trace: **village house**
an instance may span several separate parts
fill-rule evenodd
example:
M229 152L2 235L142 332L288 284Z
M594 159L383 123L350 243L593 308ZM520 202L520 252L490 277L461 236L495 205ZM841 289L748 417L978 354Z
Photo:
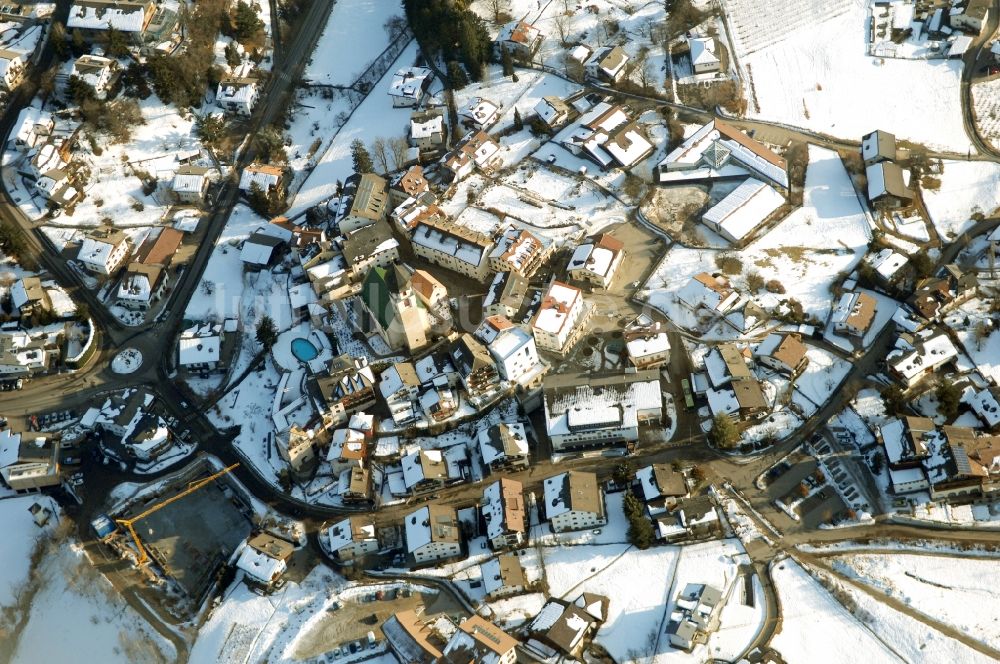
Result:
M632 448L639 439L639 426L661 423L663 414L663 402L659 372L655 370L603 374L583 373L562 373L546 376L543 382L543 397L546 427L554 453L617 445Z
M901 280L904 274L904 269L909 262L907 257L889 248L884 248L874 254L865 257L865 264L869 267L876 282L885 287L891 287Z
M638 369L648 369L661 367L670 360L671 347L666 327L659 322L654 322L645 315L642 315L626 326L623 337L625 344L626 353L632 365Z
M528 627L528 632L533 637L524 647L525 652L538 661L556 661L561 654L578 661L587 640L595 634L607 618L607 608L609 601L606 597L585 593L572 603L568 603L562 600L550 599L542 608Z
M573 107L558 97L552 96L545 96L536 104L533 110L539 119L551 130L555 130L560 128L566 124L574 113Z
M488 316L480 325L475 334L477 338L487 345L487 349L495 362L502 380L515 383L526 389L531 389L539 384L547 369L546 365L539 359L534 338L520 327L516 326L503 316Z
M895 162L883 161L866 167L867 189L869 201L876 206L883 206L893 208L908 205L913 201L914 195L913 191L906 186L902 169Z
M432 193L428 192L414 198L408 198L393 210L390 215L396 226L404 236L409 236L413 229L421 222L427 220L439 222L447 222L448 218L444 211L435 203L436 198Z
M11 303L21 319L30 319L35 316L43 315L52 311L52 302L39 277L31 277L25 276L13 283L10 288Z
M183 239L183 233L173 228L163 228L154 239L149 239L138 249L138 260L129 264L119 285L116 302L125 308L137 311L148 311L161 297L169 281L168 268Z
M840 300L831 313L830 320L833 330L837 333L857 337L864 337L873 324L876 312L877 303L874 297L865 292L849 292L843 294Z
M861 143L861 154L865 167L878 163L889 161L895 161L897 157L896 139L893 134L880 130L876 130L864 136Z
M0 87L8 91L12 91L20 85L26 73L31 54L6 47L0 49Z
M423 493L441 488L448 482L449 478L447 461L440 450L431 450L415 449L401 458L401 465L405 485L408 492L412 494Z
M419 617L414 610L410 609L392 614L380 627L390 649L399 661L411 664L432 664L439 662L449 637L455 630L455 625L445 618L432 619ZM443 623L449 636L443 636L437 627Z
M940 432L937 455L924 463L928 475L931 499L937 501L945 500L958 503L981 499L994 499L1000 490L1000 436L982 435L967 427L942 426Z
M798 377L808 364L807 347L802 343L800 334L785 334L771 333L754 350L754 358L762 364L792 377Z
M193 372L207 372L222 369L222 347L226 334L222 324L205 323L193 326L183 331L178 338L178 348L177 363L179 368Z
M495 625L475 614L461 622L444 649L440 664L514 664L518 661L517 646L519 642Z
M324 544L328 552L337 560L343 562L349 562L375 552L379 549L379 545L373 520L367 515L348 516L332 525L324 531L325 539Z
M438 109L416 111L411 115L409 129L409 141L410 145L422 151L436 151L446 149L448 140L446 124L443 111Z
M521 320L519 314L524 309L528 290L528 281L516 273L512 272L497 272L494 276L492 281L483 300L483 311L488 316L502 316L512 320Z
M310 390L318 410L328 412L335 424L347 420L350 414L370 408L375 405L374 374L366 359L343 354L331 360L327 376L311 377L309 382Z
M349 233L341 239L341 251L350 275L353 280L367 279L373 269L384 271L392 270L399 257L399 242L394 238L390 225L385 220L378 220Z
M7 487L14 491L36 491L42 488L56 486L61 482L59 458L60 445L57 439L38 436L29 440L22 433L14 433L10 428L0 430L0 478Z
M602 168L607 169L617 165L622 168L629 169L637 164L653 152L654 148L639 125L630 118L629 113L625 107L601 101L583 115L566 138L562 140L563 145L574 154L589 158Z
M0 375L8 378L12 376L29 376L49 370L59 358L60 354L57 346L62 340L62 335L57 336L55 340L51 339L46 335L39 337L33 337L22 330L0 330Z
M527 529L527 512L521 482L506 477L487 485L484 490L480 507L481 515L487 538L494 550L509 548L520 548L526 543Z
M411 241L414 254L428 261L482 282L486 281L489 274L489 253L493 245L493 239L489 236L449 222L432 219L426 219L419 222L414 228Z
M603 527L608 522L604 502L604 494L598 483L596 474L578 471L569 471L544 479L543 484L543 514L550 523L553 532L559 533Z
M574 281L593 285L605 289L609 288L616 272L626 255L624 244L619 240L611 235L602 233L591 240L576 247L567 267L567 276Z
M671 510L680 503L681 499L687 497L688 491L683 474L674 470L667 464L652 464L641 468L636 471L634 484L636 492L646 505L648 514L654 518Z
M977 294L979 287L979 281L976 273L964 270L954 264L944 265L945 273L942 277L931 277L917 281L914 293L907 301L916 313L929 321L939 319L942 315L951 311Z
M897 340L896 346L886 357L889 374L907 389L917 384L920 380L937 372L940 368L958 357L959 352L946 333L928 330L926 335L915 339L911 343L901 338Z
M1000 433L1000 387L988 387L977 390L970 386L963 391L962 402L969 406L974 415L979 419L986 430L996 433Z
M236 564L236 568L244 573L246 579L252 583L267 589L274 587L287 569L287 563L295 548L293 544L268 533L261 532L249 537Z
M216 105L224 111L244 117L251 116L259 98L260 92L257 79L249 75L245 68L223 77L218 84L216 94Z
M426 197L436 200L430 189L430 185L425 176L423 167L419 165L413 165L393 178L389 185L388 194L388 205L380 212L380 216L384 216L386 210L390 209L394 210L407 201L412 199L417 200Z
M293 235L290 231L274 224L266 224L256 229L243 243L240 253L240 259L247 270L255 271L275 265L282 259L290 241Z
M989 0L968 0L965 6L957 13L950 14L950 23L952 27L962 29L970 32L976 35L980 35L989 18L989 14L992 4Z
M21 109L16 122L12 140L14 147L20 151L25 152L39 144L47 141L54 131L55 125L54 119L51 113L42 110L36 106L29 106Z
M494 600L523 592L528 585L518 556L509 552L487 560L480 565L480 572L484 591L490 600Z
M94 91L98 99L104 99L111 86L113 74L117 66L116 61L106 57L89 54L84 54L75 59L73 63L71 74L90 86Z
M500 150L499 144L483 130L467 134L444 158L442 162L442 167L450 177L452 182L457 182L472 173L475 167L488 173L499 160L497 155Z
M133 45L141 45L145 40L147 31L156 11L156 5L150 0L78 0L71 5L66 25L67 33L79 33L86 42L95 42L103 39L109 29L113 29L125 35Z
M490 474L527 468L529 464L529 448L524 425L520 423L510 423L502 422L479 431L478 438L479 449L483 462Z
M592 310L585 302L581 290L558 281L553 281L543 297L537 313L531 324L532 333L539 349L562 355L569 351L581 337L585 329L586 322Z
M723 344L713 348L705 357L706 372L711 386L705 393L713 416L726 415L733 419L745 421L759 418L767 414L770 408L769 402L764 394L759 381L747 365L745 355L734 344Z
M455 508L432 503L407 515L404 520L407 552L414 560L417 565L423 565L459 556L461 551L462 538Z
M676 608L667 627L670 645L690 652L698 644L706 643L710 634L718 629L721 612L726 603L726 593L710 585L688 583L678 595L675 606Z
M703 37L689 37L687 41L692 68L695 74L715 73L721 70L721 61L717 54L717 44L715 38L710 36Z
M459 121L462 126L479 130L485 130L494 124L500 118L500 106L489 100L479 97L474 97L463 107L458 112Z
M744 176L751 176L787 190L788 186L787 161L758 141L748 136L738 129L720 120L713 120L699 129L673 150L660 162L657 172L657 180L663 184L678 184Z
M394 422L398 426L405 426L419 419L414 404L420 393L421 384L413 364L409 362L398 362L391 365L380 374L379 389Z
M406 107L414 107L420 104L427 90L434 78L433 73L430 69L423 67L408 67L400 69L395 72L391 81L388 93L395 108Z
M451 349L450 354L453 365L458 373L468 395L473 399L490 394L500 386L500 378L497 366L484 345L469 333L462 333Z
M209 174L211 169L202 166L182 165L177 169L171 184L171 189L177 202L186 205L199 205L204 202L206 193L210 183Z
M513 21L502 26L494 42L494 49L499 58L505 49L514 59L528 61L532 59L538 50L544 38L543 34L533 25L524 21Z
M489 257L489 268L495 272L509 271L518 273L522 277L529 278L550 256L555 245L549 238L541 238L524 229L509 226L497 235L497 241Z
M786 203L785 199L778 191L768 184L755 178L749 178L702 215L702 222L708 227L730 242L736 244L743 242L770 219Z
M249 195L255 184L263 193L284 198L286 182L286 174L280 166L260 163L253 163L245 168L241 174L239 189L244 195Z
M723 275L703 272L695 275L690 280L677 294L678 301L695 313L703 309L714 313L723 314L733 310L740 300L740 294L730 286L729 280Z
M365 226L384 220L389 197L388 182L380 176L370 173L366 173L356 177L352 184L353 193L345 215L338 220L338 227L341 233L345 235Z
M76 259L89 271L100 275L109 276L115 274L122 266L128 258L131 252L131 246L128 238L122 231L112 231L110 232L95 232L85 237L81 244Z
M584 70L587 77L602 83L617 83L625 76L629 55L619 46L606 46L596 50L584 64Z

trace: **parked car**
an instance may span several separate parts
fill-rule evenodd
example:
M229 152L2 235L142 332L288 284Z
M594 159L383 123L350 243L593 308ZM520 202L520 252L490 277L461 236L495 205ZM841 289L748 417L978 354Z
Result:
M68 456L63 458L61 464L69 466L80 465L81 461L80 457L72 456Z

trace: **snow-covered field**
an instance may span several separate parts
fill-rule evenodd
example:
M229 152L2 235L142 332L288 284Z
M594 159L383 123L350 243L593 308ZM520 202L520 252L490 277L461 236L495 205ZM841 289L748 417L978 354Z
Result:
M973 85L971 89L977 126L984 139L994 146L1000 145L1000 78L994 78L989 81Z
M592 592L610 597L609 619L597 634L596 641L602 645L619 661L638 661L645 656L656 662L688 661L688 653L671 649L662 633L678 593L689 583L704 583L726 590L737 576L737 566L747 560L739 541L731 539L680 547L657 547L641 551L622 544L547 547L542 550L546 580L552 596L573 600L581 592ZM723 613L722 628L708 644L709 651L722 658L737 656L754 637L763 619L760 600L756 609L742 605L738 592L734 591Z
M382 26L391 16L403 16L402 7L397 3L380 0L340 0L334 4L324 31L304 75L305 79L315 84L334 85L351 85L362 72L388 45L389 36Z
M194 292L185 311L185 318L193 320L205 320L213 316L221 319L238 315L244 288L243 266L240 257L239 244L266 221L244 205L239 205L234 208L225 228L219 238L207 265L198 288Z
M108 664L120 664L171 662L177 658L172 644L156 632L136 613L99 573L77 545L64 541L43 559L38 576L40 583L32 600L26 625L18 632L12 664L35 664L39 662L100 662Z
M984 162L945 161L942 175L936 176L940 181L940 187L935 190L923 188L923 198L928 211L935 226L945 241L951 241L974 224L970 217L976 212L991 218L1000 206L1000 164Z
M48 497L23 496L0 500L0 529L5 534L0 540L0 559L4 563L0 569L0 608L10 606L15 603L19 590L27 580L30 571L31 557L39 537L52 530L56 517L44 529L36 526L29 510L37 501L58 515L58 506Z
M934 619L960 629L976 639L994 648L1000 648L1000 633L997 629L1000 616L1000 561L993 559L978 559L928 555L894 554L863 554L839 557L835 564L840 571L856 577L866 584L899 600Z
M866 55L866 3L843 0L829 4L826 0L798 0L794 11L784 3L762 3L757 0L730 0L725 4L735 33L754 33L753 43L737 40L737 56L744 71L750 116L790 124L853 141L878 127L899 137L936 148L964 153L971 147L962 122L960 81L962 62L954 60L921 61L871 58ZM830 18L791 23L799 26L790 32L785 16L821 14L826 5L842 12ZM781 21L762 20L759 9L769 6L783 12Z
M305 181L292 201L288 215L293 216L332 197L336 191L338 181L342 182L353 173L350 145L357 138L369 146L376 137L392 138L406 135L411 109L393 107L387 93L394 73L397 69L415 64L418 48L414 41L402 53L374 87L369 95L354 112L351 118L341 129L319 161L316 167Z
M776 634L770 645L779 651L787 662L838 662L863 661L867 663L886 662L900 662L899 658L860 623L814 579L794 561L784 560L773 567L772 578L778 592L782 611L781 631Z
M976 328L989 318L989 304L978 298L974 298L965 303L958 309L952 312L946 317L945 321L948 326L955 330L966 352L976 365L978 371L995 383L1000 382L1000 331L995 330L981 340L977 340Z

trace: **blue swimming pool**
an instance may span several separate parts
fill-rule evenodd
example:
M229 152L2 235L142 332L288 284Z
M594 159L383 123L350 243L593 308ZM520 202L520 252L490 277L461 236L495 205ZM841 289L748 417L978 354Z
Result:
M296 338L291 341L291 352L296 358L303 362L308 362L314 359L318 356L319 352L315 345L306 338Z

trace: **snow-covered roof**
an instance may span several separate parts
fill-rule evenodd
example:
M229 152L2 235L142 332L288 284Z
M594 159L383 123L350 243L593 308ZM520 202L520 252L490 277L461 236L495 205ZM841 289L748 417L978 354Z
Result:
M710 178L721 177L727 169L731 169L733 160L750 171L783 187L788 188L787 164L784 159L734 127L715 119L696 131L662 160L659 167L659 180L663 182L679 179L686 179L682 171L701 168L698 177ZM712 155L711 164L703 161L706 155Z
M118 238L112 238L106 239L102 238L86 237L81 244L78 255L78 260L86 263L103 267L107 266L112 252L120 243L125 241L124 235ZM116 242L112 240L119 240Z
M738 297L724 277L716 277L707 273L700 273L693 276L677 293L678 298L692 308L703 307L712 310L725 311L732 307Z
M239 187L243 192L249 192L253 184L260 186L263 191L267 192L271 187L276 186L280 183L282 175L281 169L276 166L260 164L251 164L242 171Z
M265 265L269 263L275 248L281 242L278 238L260 233L254 233L244 241L241 251L240 258L242 262L257 265Z
M551 519L571 511L577 511L603 514L603 508L601 490L597 483L597 478L593 473L574 471L570 471L546 478L543 482L544 513L547 518Z
M187 193L200 194L207 176L207 171L202 173L184 172L178 171L175 175L172 184L172 191L179 193Z
M659 374L655 369L621 375L561 374L546 379L544 386L544 401L547 430L550 436L571 434L580 431L607 428L637 428L640 414L662 409L662 396Z
M361 516L351 516L333 524L326 530L327 544L330 551L335 552L354 542L369 540L375 540L376 534L374 523Z
M201 337L181 337L178 342L178 363L182 366L212 362L218 362L220 358L221 338L217 336L205 336Z
M237 562L237 568L243 571L248 575L260 582L268 584L283 573L287 568L284 560L274 558L250 546L246 546Z
M736 188L703 215L703 221L714 225L727 237L739 242L759 226L773 213L783 205L785 201L782 195L771 186L754 178L750 178Z
M492 540L503 535L506 531L521 532L525 531L526 521L525 506L522 491L522 483L505 478L485 486L481 508L486 526L486 532L488 539Z
M487 99L479 97L475 97L464 107L459 112L459 116L465 118L480 127L485 127L492 124L496 121L500 108L497 104Z
M962 399L984 423L989 429L1000 425L1000 403L995 392L987 388L977 391L970 387L964 391Z
M720 61L715 52L715 40L711 37L699 37L697 38L690 38L688 42L690 50L690 56L691 60L694 65L705 65L720 64Z
M559 334L567 324L575 324L575 320L571 320L569 314L573 312L574 308L578 307L583 298L582 293L579 289L557 281L553 281L544 297L540 308L532 324L533 328L552 334Z
M427 85L433 77L433 73L430 69L423 67L408 67L399 69L395 72L391 81L388 93L390 96L414 99L419 99Z
M105 30L112 28L122 32L135 33L143 31L146 25L146 11L152 14L152 3L142 2L131 0L85 0L75 3L71 6L66 26L70 30L76 29Z
M887 357L888 362L892 369L906 379L911 380L922 373L942 365L958 356L958 351L947 335L940 333L925 340L918 342L912 350L898 349L891 351Z
M890 248L884 248L867 259L868 264L883 278L888 281L892 279L896 273L908 263L908 258Z
M423 507L407 515L404 520L407 549L411 554L434 541L454 543L459 543L459 531L455 509L435 504Z
M647 331L647 333L632 335L627 335L626 347L628 355L633 358L639 359L670 351L671 346L669 340L666 330L664 328Z
M502 423L480 431L478 437L480 451L484 464L489 465L508 456L527 456L529 450L524 425L520 423Z
M451 255L457 259L474 267L478 268L482 262L484 255L492 245L492 240L487 236L476 233L447 222L436 222L428 220L417 223L411 238L412 242L428 249Z
M444 130L444 124L443 115L436 114L423 121L419 121L411 118L410 129L410 135L412 139L417 139L432 138L436 135L442 134Z

